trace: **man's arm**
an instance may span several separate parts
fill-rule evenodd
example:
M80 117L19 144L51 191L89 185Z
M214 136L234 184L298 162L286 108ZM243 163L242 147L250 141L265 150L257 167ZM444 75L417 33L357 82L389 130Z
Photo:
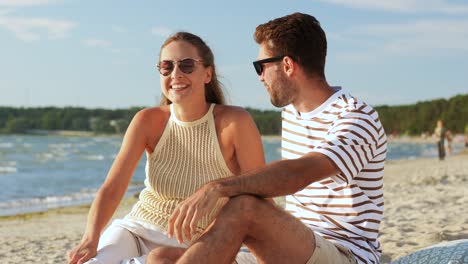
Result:
M291 194L306 187L310 183L321 180L327 177L338 174L339 170L329 158L323 154L317 153L310 153L298 159L278 161L271 164L263 168L246 173L236 177L225 178L208 183L202 187L178 206L174 214L170 217L169 222L168 235L171 237L175 235L180 243L182 243L182 232L194 232L199 219L210 212L219 199L225 197L232 197L244 194L253 195L261 197L273 197ZM190 223L190 231L182 229L180 225L174 224L184 222Z
M274 197L288 195L303 189L312 182L316 182L328 177L341 173L332 161L326 155L318 153L310 153L298 159L277 161L270 164L265 167L237 177L226 178L214 181L208 184L207 188L218 193L219 197L232 197L244 194L254 195L261 197Z

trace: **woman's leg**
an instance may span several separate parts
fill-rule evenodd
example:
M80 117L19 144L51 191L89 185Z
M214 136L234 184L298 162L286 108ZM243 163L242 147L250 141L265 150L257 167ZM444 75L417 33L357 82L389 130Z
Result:
M100 238L97 255L93 258L89 260L86 264L120 264L122 260L126 259L130 259L137 256L141 255L139 243L136 236L126 229L122 227L115 225L110 225L105 231Z

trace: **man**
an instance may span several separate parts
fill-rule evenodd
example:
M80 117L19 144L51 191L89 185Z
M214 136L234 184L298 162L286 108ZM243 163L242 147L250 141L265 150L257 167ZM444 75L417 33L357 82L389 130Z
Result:
M439 119L438 121L437 119L437 124L435 129L434 132L434 136L436 137L438 149L438 155L440 161L444 160L446 154L445 151L445 144L446 130L444 126L443 125L443 121Z
M169 236L174 235L180 242L185 235L189 240L195 232L195 223L222 198L230 198L207 231L185 251L166 248L152 252L147 260L165 260L180 263L231 263L242 244L246 245L255 255L260 263L379 263L381 247L377 239L383 211L383 172L386 153L386 137L376 112L370 106L346 93L343 89L330 87L326 80L324 72L327 43L325 35L318 21L311 15L296 13L267 22L257 27L254 40L260 45L258 61L254 62L255 69L270 95L272 104L283 108L282 152L283 160L272 163L261 169L242 175L212 182L202 187L179 206L170 219ZM286 211L263 198L286 196Z

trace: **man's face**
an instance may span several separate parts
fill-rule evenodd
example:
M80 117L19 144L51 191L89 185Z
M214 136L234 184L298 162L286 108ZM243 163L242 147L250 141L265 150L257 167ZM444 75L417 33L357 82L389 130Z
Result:
M284 71L283 62L280 61L276 62L267 63L263 64L263 70L259 78L266 88L270 96L270 100L273 105L277 107L283 107L293 102L295 98L297 89L292 82L288 77ZM266 45L262 44L259 50L258 60L260 60L272 57L268 52Z

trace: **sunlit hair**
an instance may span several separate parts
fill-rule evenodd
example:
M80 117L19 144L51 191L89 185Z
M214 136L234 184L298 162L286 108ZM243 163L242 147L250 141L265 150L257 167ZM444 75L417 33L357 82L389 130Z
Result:
M321 27L319 21L314 17L310 15L299 13L293 13L293 14L278 18L258 26L254 34L255 41L259 44L265 44L271 56L281 56L283 55L291 57L296 62L303 67L304 71L310 76L317 76L325 80L325 74L324 72L327 49L327 42L325 33Z
M186 42L190 44L196 48L199 55L203 62L204 67L212 67L212 72L211 81L205 85L205 98L207 102L212 103L221 104L225 104L225 100L224 95L222 89L222 84L218 79L214 62L214 56L209 46L199 37L191 33L185 32L178 32L167 38L163 45L161 46L160 55L164 47L173 42L178 41L182 41ZM172 103L163 93L162 98L159 105L168 105Z

